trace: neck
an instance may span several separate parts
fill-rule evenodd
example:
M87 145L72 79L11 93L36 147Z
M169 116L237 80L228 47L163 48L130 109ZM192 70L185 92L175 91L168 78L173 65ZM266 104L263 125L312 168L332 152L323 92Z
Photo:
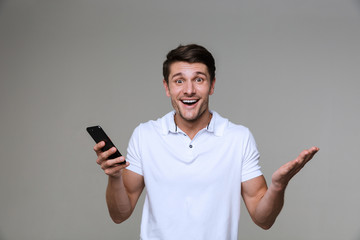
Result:
M190 121L183 118L176 113L174 117L175 124L183 131L192 139L193 139L198 132L209 125L210 121L211 121L212 115L209 111L205 111L199 118L195 120Z

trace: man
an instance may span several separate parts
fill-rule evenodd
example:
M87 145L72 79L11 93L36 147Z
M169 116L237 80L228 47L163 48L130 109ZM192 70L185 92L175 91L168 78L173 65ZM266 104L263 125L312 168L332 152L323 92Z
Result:
M169 52L163 66L164 79L163 84L167 95L171 100L174 110L158 120L139 125L135 130L129 143L127 161L125 165L118 165L126 158L108 159L117 149L111 149L102 153L103 142L95 145L94 149L98 157L97 162L108 176L106 199L110 215L114 222L119 223L125 220L132 214L139 197L146 185L146 193L141 226L141 239L158 239L175 240L194 239L198 240L225 239L237 240L241 196L251 217L260 228L270 229L283 206L285 189L289 181L314 155L319 149L315 147L305 150L294 160L282 166L273 174L271 184L268 188L258 164L259 154L253 137L248 129L240 125L235 125L215 112L209 110L209 96L213 94L216 80L215 75L215 62L213 56L202 46L191 44L185 46L181 46Z

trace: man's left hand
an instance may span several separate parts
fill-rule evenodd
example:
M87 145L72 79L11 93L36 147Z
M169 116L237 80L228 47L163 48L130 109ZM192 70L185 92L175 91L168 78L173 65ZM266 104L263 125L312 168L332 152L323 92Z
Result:
M312 159L315 154L319 151L319 147L312 147L312 148L302 151L298 157L292 161L289 162L280 167L272 176L272 187L275 187L276 190L281 191L285 190L286 187L289 182L293 176L294 176L304 167L306 163Z

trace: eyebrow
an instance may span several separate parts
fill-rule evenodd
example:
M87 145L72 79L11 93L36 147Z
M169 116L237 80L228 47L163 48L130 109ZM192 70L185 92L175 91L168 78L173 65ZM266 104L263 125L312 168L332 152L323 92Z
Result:
M199 75L204 75L206 78L207 76L204 72L198 71L196 72L195 72L194 76ZM175 77L184 75L181 73L183 72L180 72L175 74L170 78L173 79Z

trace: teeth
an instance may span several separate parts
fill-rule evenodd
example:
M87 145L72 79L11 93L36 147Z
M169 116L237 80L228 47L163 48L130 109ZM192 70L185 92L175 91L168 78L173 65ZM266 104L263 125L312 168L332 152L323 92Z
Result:
M184 103L194 103L198 100L183 100Z

